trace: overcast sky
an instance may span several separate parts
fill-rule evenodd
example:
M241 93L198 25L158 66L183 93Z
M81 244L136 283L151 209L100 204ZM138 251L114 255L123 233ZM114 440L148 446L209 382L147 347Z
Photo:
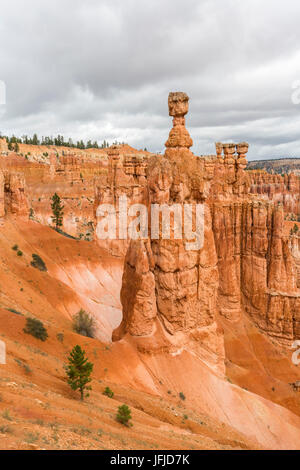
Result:
M298 81L300 91L300 0L76 0L1 0L0 27L0 79L5 81L7 89L7 104L0 106L0 130L2 134L25 134L54 135L61 133L67 138L127 141L132 146L162 152L172 123L168 115L167 100L169 91L185 91L190 97L190 110L187 120L187 126L194 141L193 152L199 155L215 153L214 141L246 141L250 142L249 159L284 156L300 156L300 105L292 103L293 84Z

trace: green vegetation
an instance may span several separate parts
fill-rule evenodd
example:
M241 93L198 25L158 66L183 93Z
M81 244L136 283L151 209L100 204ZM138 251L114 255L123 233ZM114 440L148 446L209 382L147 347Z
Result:
M299 232L299 228L297 224L294 224L294 226L290 231L290 235L293 235L298 233Z
M65 140L64 136L58 134L57 137L48 136L40 138L35 134L31 137L25 135L20 138L13 136L9 137L5 136L8 146L9 150L19 152L19 144L23 143L24 144L37 146L40 145L49 146L53 145L57 147L62 147L83 149L98 148L104 149L110 147L110 143L105 140L99 145L97 141L88 140L86 143L82 140L74 142L72 138ZM118 142L115 140L111 145L122 145L126 142ZM48 156L47 151L42 155ZM30 155L30 153L27 154Z
M13 151L15 151L17 154L19 151L19 147L20 139L17 139L17 138L13 136L9 139L6 138L8 146L8 150Z
M84 310L82 308L78 313L73 316L73 330L77 333L83 336L89 337L90 338L94 338L95 332L95 322L92 316Z
M55 225L56 230L61 227L62 227L63 223L63 219L64 211L63 213L64 206L62 205L60 197L55 193L52 198L52 202L51 206L52 212L53 213L52 220Z
M31 318L27 318L26 321L26 325L24 329L23 328L24 333L31 335L37 339L38 339L44 342L48 338L48 334L46 329L43 324L40 320Z
M68 383L74 391L79 390L82 402L84 400L84 396L88 397L90 393L86 393L87 390L91 390L91 386L88 385L92 380L90 376L93 370L93 364L90 362L88 362L88 358L85 357L85 351L81 349L82 348L78 345L73 348L68 359L68 365L64 367L68 378Z
M21 315L23 314L18 311L14 309L10 308L7 309L7 310L12 313L19 315Z
M24 368L25 372L28 374L29 374L33 371L32 370L28 365L29 364L26 364L20 360L16 358L14 359L17 364L21 367Z
M16 252L17 256L21 257L22 255L23 257L23 253L19 248L17 244L15 244L12 248L12 250Z
M180 399L184 401L186 399L185 395L181 392L179 394Z
M118 408L118 412L116 417L117 421L126 426L132 426L132 423L128 422L132 419L131 412L130 408L125 404Z
M47 269L46 265L39 255L35 254L32 254L32 260L30 264L31 264L31 266L35 268L41 270L39 271L46 272L47 270Z
M113 398L114 394L114 392L108 387L106 387L103 393L103 395L104 395L110 398Z

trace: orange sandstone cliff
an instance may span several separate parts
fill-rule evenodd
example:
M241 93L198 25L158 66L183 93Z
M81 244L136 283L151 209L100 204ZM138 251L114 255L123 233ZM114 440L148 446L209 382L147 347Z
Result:
M197 251L185 251L184 241L154 240L131 242L126 257L122 291L122 297L124 318L115 338L128 332L134 336L146 336L162 330L172 344L182 345L183 332L222 360L220 333L214 318L219 314L232 321L236 321L246 314L265 332L279 341L288 344L299 336L300 296L297 263L291 249L292 238L285 231L284 208L281 202L259 197L251 192L251 176L246 172L248 144L216 144L217 156L200 158L193 155L190 150L192 141L185 127L185 115L188 110L188 97L181 92L169 95L169 109L173 122L164 157L156 156L149 159L147 178L147 204L167 204L204 203L204 247Z

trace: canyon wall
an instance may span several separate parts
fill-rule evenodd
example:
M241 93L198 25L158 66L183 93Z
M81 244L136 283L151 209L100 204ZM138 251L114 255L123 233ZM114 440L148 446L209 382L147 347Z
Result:
M147 183L146 178L147 158L142 154L122 154L121 149L113 145L108 151L107 171L94 180L94 192L95 194L94 203L95 222L96 226L101 218L97 212L97 210L100 204L109 204L116 208L117 218L117 222L119 219L118 215L120 211L119 204L119 198L126 196L130 204L136 204L145 202L146 198L146 191ZM104 240L99 238L96 233L96 238L101 246L105 247L112 255L117 256L124 257L128 247L128 240L119 238L117 239L110 239ZM119 232L119 226L117 223L117 235Z
M242 315L248 315L260 329L280 342L287 345L299 336L300 302L299 279L299 246L297 233L290 235L286 228L284 198L274 199L254 190L254 175L246 171L248 144L216 144L216 156L194 157L190 149L192 141L185 127L185 115L188 109L188 97L180 92L169 95L169 111L173 119L173 127L166 145L165 156L153 156L148 162L147 175L147 195L145 202L150 208L150 204L164 204L170 208L173 204L202 204L204 208L204 242L202 248L187 252L184 239L152 240L147 237L130 242L126 257L121 296L124 317L120 326L114 333L114 340L119 340L127 334L136 339L139 349L151 352L167 350L176 355L182 348L189 349L222 371L223 349L222 333L218 323L219 314L232 322L238 321ZM298 179L291 175L285 180L284 194L294 190L294 204L299 204L297 193Z
M268 200L275 202L281 202L287 217L285 217L292 220L294 219L300 221L300 178L293 173L282 175L274 174L270 174L264 171L251 170L249 173L251 184L250 192Z
M32 220L47 225L52 225L51 199L55 192L60 196L64 205L64 216L62 230L74 237L90 241L94 239L94 233L96 224L95 210L108 190L113 194L118 186L123 191L127 184L132 184L131 198L138 192L139 184L145 176L145 170L143 161L149 153L145 151L138 151L126 145L118 146L117 150L125 178L123 182L115 170L115 164L112 164L114 148L102 149L91 149L83 151L21 144L19 154L8 151L5 139L0 139L0 173L6 176L6 180L10 179L9 175L18 174L23 178L24 199L20 201L19 215L29 215ZM0 216L11 212L8 201L10 190L7 183L4 191L4 185L0 182ZM5 208L1 200L1 191L7 195L7 203ZM18 212L15 207L13 213Z

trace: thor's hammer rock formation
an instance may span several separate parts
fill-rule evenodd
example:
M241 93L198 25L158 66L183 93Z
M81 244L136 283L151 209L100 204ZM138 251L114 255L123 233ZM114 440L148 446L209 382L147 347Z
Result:
M220 372L224 371L224 344L220 318L237 323L243 315L247 316L264 332L283 344L289 344L300 335L299 323L300 313L299 268L297 272L297 247L285 234L284 211L282 205L254 194L253 177L246 172L248 144L244 142L237 144L216 143L216 156L197 157L189 150L193 143L185 125L185 116L188 111L188 96L183 92L169 94L169 113L173 118L173 126L168 139L164 156L154 156L149 158L147 166L146 200L150 214L152 204L164 205L172 211L175 205L183 208L185 204L202 205L204 217L203 246L191 251L186 249L186 239L179 240L174 237L168 240L160 235L159 239L143 239L130 242L126 256L121 297L123 308L123 321L113 335L115 341L129 334L137 343L139 350L153 353L164 350L174 355L185 349L192 351Z

